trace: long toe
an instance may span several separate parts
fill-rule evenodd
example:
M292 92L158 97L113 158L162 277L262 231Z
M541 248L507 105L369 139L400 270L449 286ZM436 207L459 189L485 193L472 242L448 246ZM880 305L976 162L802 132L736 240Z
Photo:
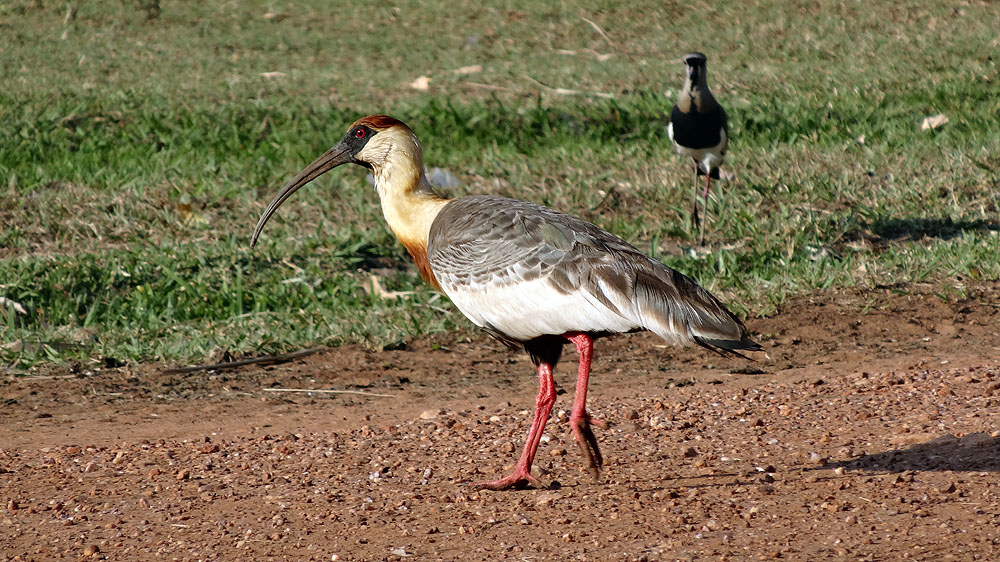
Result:
M589 413L585 413L584 418L589 424L597 427L603 429L609 428L611 424L603 420L596 418L590 416Z
M488 482L473 483L472 486L477 489L502 490L508 489L523 484L530 484L540 488L544 487L541 481L534 476L528 471L518 469L506 477L496 480Z

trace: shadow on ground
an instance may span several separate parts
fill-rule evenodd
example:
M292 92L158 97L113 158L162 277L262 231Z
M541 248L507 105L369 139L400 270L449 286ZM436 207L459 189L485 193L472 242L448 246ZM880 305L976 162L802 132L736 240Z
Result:
M966 471L971 472L1000 471L1000 438L996 438L984 433L977 432L968 434L960 438L950 434L904 449L896 449L843 461L828 463L822 467L827 469L841 467L851 470L869 470L899 472L911 470L926 471Z
M947 240L961 235L966 232L975 231L985 232L990 231L1000 231L1000 223L990 220L954 220L950 217L943 218L886 218L877 220L868 227L876 242L886 243L896 241L918 240L924 238L936 238Z

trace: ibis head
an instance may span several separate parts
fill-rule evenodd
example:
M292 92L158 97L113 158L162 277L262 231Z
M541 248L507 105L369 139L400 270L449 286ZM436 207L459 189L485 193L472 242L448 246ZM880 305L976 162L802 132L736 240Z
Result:
M417 160L421 158L419 142L406 125L394 118L383 115L372 115L360 119L351 125L344 137L336 144L316 159L282 187L261 215L251 238L251 247L254 246L266 223L282 203L300 188L327 172L344 164L353 163L366 167L374 172L377 178L382 174L391 154L399 150L401 146L410 148Z

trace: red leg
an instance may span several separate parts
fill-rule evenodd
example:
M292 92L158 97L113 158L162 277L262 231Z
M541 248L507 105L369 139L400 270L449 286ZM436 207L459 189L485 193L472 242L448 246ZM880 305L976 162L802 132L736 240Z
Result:
M536 409L534 417L524 449L512 473L505 477L495 481L478 483L473 486L483 489L500 490L511 487L521 482L529 482L537 486L541 485L540 481L531 474L530 470L547 421L556 398L556 392L551 365L541 362L538 366L540 389L536 399Z
M592 418L586 411L586 400L591 363L593 355L593 338L586 333L572 332L563 335L569 340L575 344L579 354L579 366L573 407L571 412L570 421L571 429L588 464L589 469L596 481L599 477L599 468L604 463L596 439L591 429L591 424L601 427L606 426L603 421Z

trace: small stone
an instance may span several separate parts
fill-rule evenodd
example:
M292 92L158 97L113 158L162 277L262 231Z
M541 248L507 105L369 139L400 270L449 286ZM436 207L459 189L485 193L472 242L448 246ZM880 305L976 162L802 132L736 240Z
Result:
M188 480L190 477L190 470L185 468L177 472L176 477L177 480Z
M67 447L66 452L69 455L74 455L79 454L82 450L80 447L76 446L71 446Z
M439 410L425 410L418 416L422 420L432 420L436 418L439 414Z
M432 167L428 172L428 179L433 186L444 188L458 188L461 184L459 178L449 170L437 167Z
M84 556L92 557L96 555L100 552L100 548L96 545L92 544L85 548L83 552Z
M634 420L639 419L639 415L637 411L635 410L629 410L626 414L626 416L625 416L627 420Z
M956 486L954 482L950 482L947 486L938 487L938 491L941 493L945 493L949 494L953 493L957 490Z
M683 454L684 457L691 458L698 456L698 452L697 451L694 447L688 447Z
M539 507L547 507L551 505L556 500L560 498L559 494L551 492L546 492L541 494L540 494L536 500L535 505Z

